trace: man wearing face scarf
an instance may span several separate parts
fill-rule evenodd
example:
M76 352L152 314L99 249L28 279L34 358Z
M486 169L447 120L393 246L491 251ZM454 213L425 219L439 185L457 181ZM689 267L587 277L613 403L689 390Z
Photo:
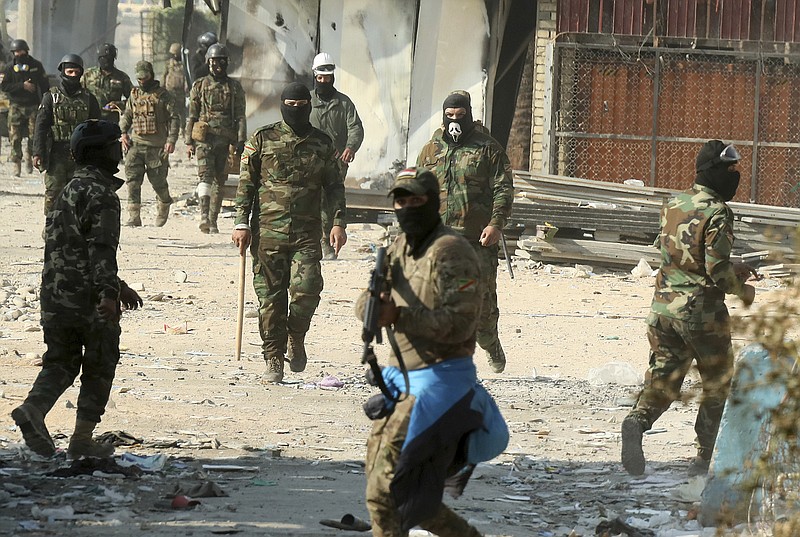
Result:
M16 39L11 42L11 50L14 55L12 60L5 68L0 76L0 89L7 95L10 102L8 117L9 140L11 144L11 159L14 164L14 176L19 177L21 173L21 164L23 156L22 147L23 136L28 138L26 163L27 173L32 173L33 138L35 129L35 120L38 107L41 102L42 96L47 90L49 86L46 73L41 63L30 55L27 42L21 39Z
M284 361L288 361L292 372L303 372L307 362L304 340L319 302L323 284L320 262L321 256L321 202L323 198L333 210L333 225L328 239L337 253L346 242L344 186L339 179L334 148L330 138L310 124L311 98L309 90L302 84L295 82L285 87L281 95L281 113L284 120L260 128L245 144L241 160L240 177L235 204L236 216L232 239L243 256L249 245L252 253L255 291L259 299L259 325L266 368L262 381L266 383L280 383L284 376Z
M410 168L398 173L391 190L395 212L402 232L386 252L386 291L382 294L378 325L393 328L398 349L408 373L409 394L393 402L382 394L373 397L365 409L380 401L381 413L367 413L375 423L368 441L365 472L367 476L366 499L375 537L405 537L410 528L417 525L441 537L477 537L482 534L442 502L444 490L456 498L464 491L475 464L492 459L506 448L509 436L506 425L494 401L479 384L473 359L481 303L480 272L476 253L463 236L443 224L439 215L439 182L429 170ZM388 367L382 368L382 376L389 391L396 397L407 390L398 357L393 350ZM370 291L364 291L357 304L356 315L362 319Z
M32 163L38 170L46 170L44 210L45 215L50 211L55 199L74 174L75 164L69 149L70 138L76 126L87 119L100 119L100 108L95 97L82 86L83 64L82 58L75 54L66 54L57 67L60 72L58 85L50 88L43 96L37 114L34 134L33 155Z
M733 214L727 203L735 196L740 180L737 164L741 157L734 147L719 140L709 140L700 150L696 159L696 176L693 186L671 200L662 212L659 242L662 260L656 279L651 311L647 319L647 332L651 351L646 382L634 408L622 423L622 464L631 475L642 475L645 469L645 460L642 448L642 436L679 396L683 380L691 365L695 360L702 380L702 397L695 425L697 452L689 467L689 476L705 474L708 470L733 371L733 360L729 315L724 301L726 294L737 295L748 308L755 298L755 288L745 283L753 271L745 265L731 263L730 255L733 244Z
M417 166L429 168L440 180L440 214L445 224L462 234L475 249L480 266L483 298L476 342L485 350L490 366L495 373L501 373L505 369L506 359L498 334L499 310L497 304L496 284L498 261L498 245L513 203L513 181L510 162L502 146L488 134L486 128L473 119L469 93L461 91L449 94L443 104L443 126L422 149L417 159Z
M128 99L133 86L130 78L127 74L115 67L114 63L117 56L117 49L112 43L103 43L97 48L98 66L87 69L83 81L84 87L90 91L97 99L102 109L102 119L118 123L125 106L123 99Z
M335 65L331 54L323 52L314 57L312 67L315 83L315 88L312 94L312 110L310 120L312 125L330 136L336 149L340 171L339 175L342 182L345 180L349 165L353 160L362 143L364 136L363 126L355 106L350 98L335 88ZM323 199L322 212L323 229L322 234L322 246L324 258L335 259L336 255L328 239L332 225L329 211Z
M141 190L145 172L158 198L158 208L155 225L161 227L166 223L173 200L170 195L167 177L169 166L169 155L174 152L179 130L179 119L172 95L155 80L152 64L146 61L141 61L136 64L136 74L139 84L139 88L133 88L120 123L123 147L127 150L125 161L126 181L128 189L128 215L127 226L141 226ZM128 133L130 128L134 129L132 140Z
M204 233L218 233L217 218L220 211L223 197L221 190L227 179L226 165L231 151L241 156L247 135L245 111L245 94L241 84L228 76L228 52L225 46L217 43L209 47L206 56L210 74L195 81L190 91L188 116L185 131L185 139L190 159L196 152L197 158L199 181L197 188L201 211L199 229Z

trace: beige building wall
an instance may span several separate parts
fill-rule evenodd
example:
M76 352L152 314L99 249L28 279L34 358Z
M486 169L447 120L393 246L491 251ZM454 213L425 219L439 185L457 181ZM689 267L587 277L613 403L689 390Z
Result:
M548 60L548 45L552 43L556 36L556 19L557 1L539 0L538 5L537 24L535 42L534 67L534 81L532 97L532 117L530 163L529 170L534 171L547 171L544 152L546 144L545 135L550 135L544 131L549 122L546 118L546 114L550 114L550 106L551 98L547 93L552 86L551 81L547 79L552 76Z

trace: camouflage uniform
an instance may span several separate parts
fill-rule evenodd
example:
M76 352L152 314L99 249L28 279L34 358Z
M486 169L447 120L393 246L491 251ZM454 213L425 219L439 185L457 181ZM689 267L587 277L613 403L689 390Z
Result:
M22 137L28 137L27 156L28 172L31 172L30 160L33 153L33 137L35 129L36 112L44 94L49 86L44 68L39 61L28 55L11 62L5 68L1 76L0 89L8 96L10 103L8 118L9 141L11 142L11 161L17 164L17 171L19 171L19 164L23 159L22 144ZM37 87L35 92L28 91L23 87L26 80L31 82Z
M72 132L78 124L88 119L100 119L100 109L94 96L83 88L71 95L65 92L61 86L51 88L43 97L37 114L34 138L34 155L42 158L46 170L45 181L44 215L48 213L58 195L75 172L75 163L70 154L69 143Z
M73 179L64 189L46 219L45 255L40 298L44 339L47 349L43 357L43 367L25 401L46 415L65 390L71 385L82 370L80 392L77 404L78 419L99 423L107 403L119 355L119 322L103 322L97 315L96 306L103 297L118 300L121 283L117 275L116 251L119 243L120 223L120 201L115 191L123 184L121 180L93 166L82 166L76 171Z
M120 116L125 107L122 98L129 98L133 85L129 76L113 66L108 73L104 73L98 65L86 70L82 80L83 86L96 97L102 109L102 119L119 124Z
M201 220L201 230L206 231L217 232L217 219L222 203L221 189L227 180L226 165L231 147L244 143L247 136L245 112L245 93L240 83L229 77L219 81L210 75L195 81L190 91L188 116L185 134L187 145L196 145L196 151L199 177L198 194L201 204L201 219L208 215L207 229L202 229L205 223ZM191 139L193 126L198 120L209 124L208 133L204 141L195 141Z
M332 143L328 136L315 129L301 138L283 121L260 128L247 142L241 160L241 170L235 205L237 229L247 228L249 214L252 237L251 251L253 259L254 289L259 298L259 326L263 344L263 353L266 360L277 357L282 361L286 353L288 336L293 335L302 338L308 330L323 288L320 261L321 257L320 240L321 231L320 207L323 190L329 205L335 208L333 225L345 227L345 201L343 184L339 182Z
M492 363L505 363L505 357L498 335L499 310L497 305L496 282L498 262L498 245L483 247L479 242L482 231L488 225L503 229L510 214L513 200L513 180L510 162L504 150L476 121L476 126L459 145L452 145L443 137L442 130L437 130L431 140L424 146L417 159L417 166L427 168L434 172L440 183L441 215L444 223L462 234L476 251L481 271L481 286L483 294L481 313L477 335L477 343L486 351Z
M440 223L425 240L425 245L412 255L405 234L400 234L387 251L387 284L391 289L391 297L401 310L394 327L397 343L408 371L418 371L447 361L471 357L475 349L475 337L481 300L479 269L474 251L458 233ZM399 484L394 482L406 439L413 409L418 400L411 395L395 405L389 416L375 420L368 440L365 471L367 476L366 501L373 525L373 535L377 537L406 537L408 523L396 502ZM477 537L480 533L444 504L439 496L439 505L435 515L417 524L421 527L442 537ZM367 295L363 293L358 302L356 312L358 318L363 318ZM389 366L399 366L393 351ZM450 446L438 445L437 451L449 451ZM410 390L414 392L413 379Z
M160 87L158 81L153 81L153 87L146 90L140 87L132 89L123 115L120 121L120 128L123 134L133 127L132 144L125 157L126 180L128 187L128 208L131 219L129 225L140 225L141 189L145 172L160 202L159 215L166 222L166 215L162 214L165 206L167 211L173 200L169 192L167 177L169 166L168 154L164 148L166 143L175 144L178 137L179 117L175 109L173 97L165 88Z
M636 418L647 431L679 396L684 377L695 359L702 380L702 397L695 425L699 455L704 459L710 459L733 372L733 356L728 312L724 302L725 293L744 296L744 284L737 276L729 259L733 243L733 213L721 197L710 188L696 184L671 200L661 215L661 232L659 238L662 261L656 280L655 292L647 322L647 332L651 350L649 371L645 385L630 416Z
M187 91L186 76L183 63L179 60L173 58L169 58L166 63L165 70L163 77L163 83L166 90L170 92L173 98L175 108L180 120L180 129L182 133L186 122L186 99Z
M339 155L348 147L355 154L363 142L364 132L361 120L351 99L343 93L336 91L335 95L330 100L322 100L316 92L312 92L312 109L310 119L311 124L326 134L333 140L334 146ZM322 241L323 251L329 256L332 252L328 239L333 224L330 215L330 211L323 200L322 207ZM337 158L340 182L344 183L348 169L348 164Z

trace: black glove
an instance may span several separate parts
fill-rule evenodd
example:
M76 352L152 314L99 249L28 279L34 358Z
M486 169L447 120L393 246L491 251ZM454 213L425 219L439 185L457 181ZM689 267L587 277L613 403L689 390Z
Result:
M237 156L241 156L244 150L245 142L238 142L236 146L235 152Z
M143 305L143 302L140 296L133 290L125 284L125 282L121 281L119 300L126 310L134 310Z

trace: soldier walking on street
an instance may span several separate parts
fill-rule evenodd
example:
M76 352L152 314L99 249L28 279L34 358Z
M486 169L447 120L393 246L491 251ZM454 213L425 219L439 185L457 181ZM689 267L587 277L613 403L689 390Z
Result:
M87 119L100 119L100 109L94 96L82 87L83 61L81 57L75 54L67 54L62 59L58 67L60 78L58 86L52 87L44 94L37 114L34 138L33 165L40 170L46 170L45 179L45 190L44 213L48 213L58 195L72 177L75 170L75 163L72 158L69 147L70 138L76 126Z
M145 172L158 198L158 212L154 225L161 227L166 223L173 200L169 192L167 177L169 166L169 155L174 152L179 130L179 119L171 93L160 86L159 81L155 80L152 64L146 61L141 61L136 64L136 76L139 83L139 88L133 88L120 123L123 147L127 150L125 161L126 180L128 189L128 209L129 217L126 226L141 226L141 190ZM133 131L132 141L128 132L132 127Z
M115 176L121 156L118 125L106 121L92 120L80 124L71 136L70 147L78 168L73 179L58 197L47 219L41 293L41 321L46 347L42 368L23 404L13 410L11 414L29 448L39 455L48 457L54 454L55 446L43 420L59 398L81 373L75 428L68 447L68 456L73 459L82 457L109 457L114 451L113 445L98 443L91 436L105 410L120 354L119 347L121 307L135 309L142 304L141 298L118 278L116 254L119 241L120 204L116 191L124 183Z
M0 90L6 93L10 102L8 117L9 140L11 144L11 160L14 165L14 176L19 177L21 173L21 162L23 158L22 143L22 138L27 137L26 171L30 174L33 170L32 158L33 152L33 140L35 128L36 114L44 93L48 90L48 81L43 65L29 54L29 48L27 42L21 39L16 39L11 42L10 48L14 56L12 62L7 65L3 71L0 86Z
M102 109L102 119L118 123L121 114L125 107L123 100L129 98L132 87L132 82L127 74L115 67L114 63L117 56L117 49L112 43L104 43L97 48L98 66L87 69L83 79L84 87L96 97Z
M344 185L339 181L333 145L329 137L311 125L309 118L311 111L311 94L301 83L291 83L283 91L281 97L282 121L262 127L247 141L241 160L240 180L237 192L235 229L231 238L243 254L250 245L253 260L254 288L259 299L259 326L267 369L262 382L273 383L283 381L285 360L289 361L291 372L302 372L307 362L304 340L319 301L323 285L320 262L321 204L323 193L329 206L333 208L333 226L329 238L337 254L346 241Z
M461 495L476 465L501 454L508 444L509 432L495 402L478 381L473 356L482 298L479 265L475 251L461 235L443 224L439 215L439 183L429 170L411 168L400 171L390 191L396 216L402 232L386 252L385 288L381 293L377 324L381 327L393 327L395 339L390 363L379 372L388 390L371 398L363 407L374 424L366 446L366 499L375 537L405 537L416 524L440 537L482 537L479 531L442 502L445 489L454 497ZM369 289L360 296L355 311L362 320L370 294Z
M689 476L707 474L733 372L730 319L725 303L725 294L737 295L748 308L754 300L756 290L745 282L753 272L747 265L729 261L733 242L733 213L727 203L735 197L741 176L736 167L741 157L735 147L718 140L709 140L700 150L696 159L696 176L693 186L674 197L662 211L659 241L662 260L656 279L654 296L647 322L647 333L650 346L649 368L644 388L639 395L635 406L622 423L622 464L631 475L642 475L646 469L642 446L642 436L679 396L685 375L695 360L702 380L702 395L695 425L697 452L689 467Z
M163 85L172 95L176 111L178 113L180 122L180 135L183 135L186 122L186 98L188 90L185 67L182 60L182 48L180 43L171 43L169 50L169 57L166 64L163 79Z
M215 44L208 48L207 61L211 74L194 82L190 91L188 116L185 134L190 159L196 152L197 158L199 181L197 192L200 202L201 218L199 228L204 233L219 233L217 219L223 199L222 189L227 179L226 165L231 151L241 155L247 135L245 112L245 95L241 83L227 76L228 54L225 45Z
M312 68L315 80L315 89L312 95L312 111L310 119L312 125L325 133L332 139L337 153L340 181L344 183L349 165L353 160L363 141L364 132L361 120L351 99L334 87L335 77L335 65L331 55L323 52L314 57ZM322 249L324 259L336 259L336 254L328 240L332 224L331 213L323 199L322 208Z
M495 373L500 373L505 369L506 359L498 334L499 310L497 304L496 282L498 263L498 244L502 237L502 230L511 212L513 200L513 179L510 162L503 148L479 122L473 120L469 93L458 91L450 94L443 103L443 129L437 131L418 155L417 166L429 168L439 179L441 200L440 211L444 223L462 234L474 248L479 260L483 295L480 320L477 332L477 342L486 352L490 366Z

